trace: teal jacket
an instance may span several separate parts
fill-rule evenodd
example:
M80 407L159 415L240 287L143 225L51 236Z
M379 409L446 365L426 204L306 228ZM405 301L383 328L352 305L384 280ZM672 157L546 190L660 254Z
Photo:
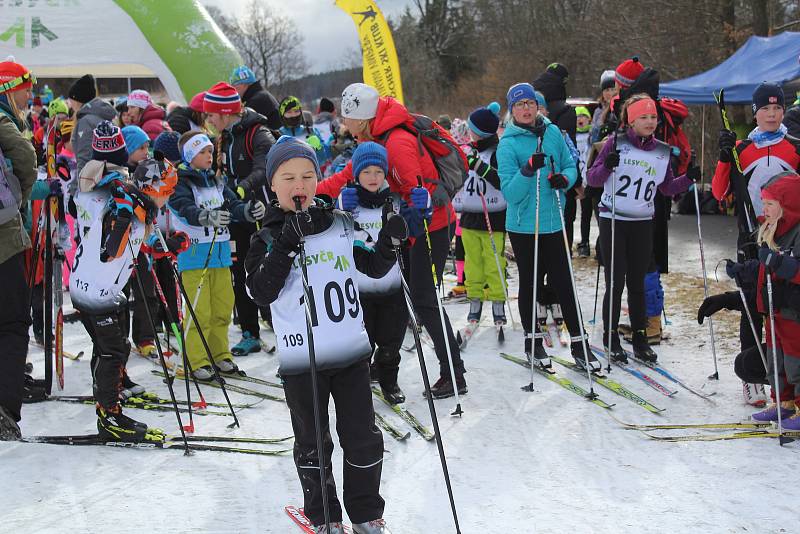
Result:
M525 176L521 171L530 157L537 149L539 137L531 131L509 122L500 141L496 154L502 192L508 204L506 218L506 231L528 234L535 234L536 196L536 174L532 177ZM577 177L577 169L574 161L558 127L545 118L540 118L546 125L541 151L546 154L545 165L538 173L538 180L540 205L539 220L539 233L544 234L560 232L562 228L555 191L550 186L547 178L552 172L563 174L567 179L570 187L575 184ZM562 211L565 205L566 199L565 191L559 191Z

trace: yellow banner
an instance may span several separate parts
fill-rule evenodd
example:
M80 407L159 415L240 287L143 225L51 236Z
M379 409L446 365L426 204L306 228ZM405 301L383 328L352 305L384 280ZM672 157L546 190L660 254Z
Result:
M363 59L363 82L376 88L381 96L391 96L403 103L402 85L398 60L391 32L380 10L373 0L336 0L336 5L350 15L354 22L358 31L361 44Z

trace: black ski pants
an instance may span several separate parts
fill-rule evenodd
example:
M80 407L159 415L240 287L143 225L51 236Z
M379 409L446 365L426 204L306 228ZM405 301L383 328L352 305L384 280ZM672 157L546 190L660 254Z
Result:
M735 358L734 367L735 373L743 382L768 385L769 381L766 370L757 346L754 345L742 350ZM769 350L765 342L761 345L765 358Z
M117 406L126 365L130 351L130 343L128 339L128 326L127 315L123 309L97 313L81 310L80 318L92 340L93 344L91 367L94 395L98 403L106 409L112 409Z
M343 502L350 520L355 523L368 522L382 517L385 503L379 492L383 457L383 436L376 426L370 383L368 357L343 369L324 370L318 373L319 406L326 472L326 487L329 503L330 519L334 522L342 521L342 512L331 467L333 447L328 418L328 397L333 397L336 413L336 427L344 457L343 468ZM316 438L316 429L310 373L283 376L285 397L290 411L295 440L294 458L303 491L305 514L315 526L325 523Z
M574 230L574 223L576 219L577 211L577 194L573 188L567 191L564 207L564 221L568 242L571 250L572 249Z
M409 317L404 295L402 289L393 293L385 295L361 295L361 301L365 326L371 344L374 350L374 361L378 371L379 383L385 388L396 385L399 366L401 360L400 351L407 327Z
M580 200L581 212L581 219L580 223L581 229L581 243L589 243L592 216L597 214L599 197L587 187L584 194L584 198Z
M604 262L604 272L606 288L604 295L602 312L604 332L608 332L608 324L614 330L618 329L622 294L626 284L628 292L628 305L632 330L644 330L647 326L644 280L652 259L653 235L653 220L635 221L627 221L617 220L615 224L613 317L610 322L608 317L609 295L611 276L611 218L599 217L601 255L609 260Z
M233 261L231 268L233 276L233 283L235 302L235 307L239 326L243 332L249 332L254 338L260 338L260 333L258 318L259 309L247 293L245 284L246 276L244 264L250 245L250 238L256 231L256 224L247 222L230 223L231 242Z
M24 252L11 257L0 265L0 278L4 286L3 304L0 308L0 346L3 350L0 354L0 404L15 421L20 421L26 360L28 349L29 335L28 331L31 324L29 294L29 288L27 283L24 262Z
M445 342L445 334L449 342L456 378L461 378L466 371L460 355L459 346L454 336L447 312L443 310L444 331L438 310L439 300L437 290L433 280L431 265L432 261L436 271L437 280L441 283L445 264L449 251L450 239L455 229L455 224L429 233L431 244L430 252L424 235L417 238L410 251L409 270L409 281L412 303L422 325L427 331L433 341L440 368L440 376L450 380L450 369Z
M561 306L563 316L572 337L581 336L573 288L568 265L568 260L561 231L553 233L539 235L539 260L537 292L541 291L546 274L549 287L553 289ZM518 306L522 325L526 333L532 332L531 326L533 311L534 248L536 239L533 234L508 232L519 272ZM536 343L541 345L541 339L537 338Z

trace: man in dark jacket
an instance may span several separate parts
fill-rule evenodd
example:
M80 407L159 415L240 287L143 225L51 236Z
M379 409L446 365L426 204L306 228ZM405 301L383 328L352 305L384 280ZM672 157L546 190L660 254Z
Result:
M0 209L0 277L4 285L3 305L0 309L0 344L3 348L0 358L0 440L16 440L22 436L17 423L21 418L21 408L25 385L25 364L29 339L28 330L30 323L28 289L25 270L24 251L32 246L24 228L19 208L27 202L37 175L35 151L32 144L22 135L26 125L24 116L34 80L30 72L23 66L13 61L0 62L0 149L5 159L13 165L13 175L9 169L0 169L0 182L11 191L15 203Z
M548 119L568 134L570 138L576 146L577 118L574 108L566 102L567 97L566 84L568 77L568 71L564 65L557 63L551 63L546 70L535 79L531 85L545 97L548 113Z
M68 105L76 113L77 121L72 137L73 149L77 162L77 169L78 175L86 163L92 159L92 142L93 132L99 123L105 120L113 121L117 114L116 110L107 102L97 97L95 80L91 74L87 74L74 82L68 91Z
M267 126L274 131L278 130L281 126L281 121L278 109L278 103L275 97L263 87L253 72L249 67L243 65L236 68L231 75L230 82L237 91L244 105L262 115L267 119Z
M784 115L783 123L787 128L789 135L796 138L800 138L800 92L798 92L797 97L790 108L787 109Z

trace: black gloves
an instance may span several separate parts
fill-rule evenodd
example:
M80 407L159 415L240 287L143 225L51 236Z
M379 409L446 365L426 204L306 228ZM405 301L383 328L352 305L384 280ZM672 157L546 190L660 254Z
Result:
M726 163L731 162L733 158L732 153L736 144L736 133L732 131L724 128L720 130L718 141L719 149L719 161Z
M290 251L298 251L301 242L305 236L313 234L314 227L311 214L306 211L298 211L287 214L285 219L280 238L277 241Z
M408 226L404 218L393 211L392 205L387 203L383 208L382 221L382 228L378 239L393 247L397 247L403 242L408 239L409 233Z
M727 292L722 294L707 297L702 303L698 310L697 322L702 325L706 317L710 317L722 309L742 311L742 303L741 298L738 292Z
M694 183L696 183L700 180L701 176L701 168L698 166L690 166L687 170L685 175Z
M618 149L607 154L603 162L604 167L610 171L612 171L619 165L620 161L620 154Z
M531 155L529 159L526 163L521 170L522 174L528 177L532 177L536 172L538 170L544 167L545 163L545 154L542 152L536 152Z
M564 174L556 173L552 174L548 177L548 181L552 189L566 189L569 184L568 180Z

